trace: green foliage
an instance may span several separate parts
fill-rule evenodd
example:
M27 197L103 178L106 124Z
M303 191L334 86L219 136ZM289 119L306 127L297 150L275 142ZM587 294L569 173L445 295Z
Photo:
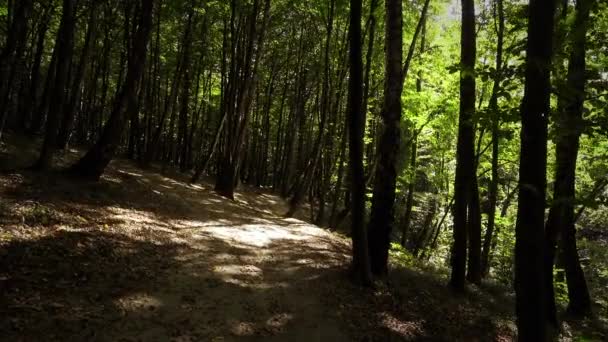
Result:
M57 223L61 222L60 216L54 209L48 206L36 203L32 204L34 205L24 207L21 211L22 221L29 226L36 226L40 225L45 226L50 226Z
M568 292L567 283L565 277L565 269L555 268L553 273L554 281L554 287L556 303L564 307L568 304Z
M404 267L412 266L416 260L414 256L407 250L398 243L393 242L390 247L389 254L393 262L398 265Z
M579 241L579 248L586 278L589 285L592 298L596 306L598 316L603 317L608 317L608 293L605 288L608 288L608 252L606 248L608 241L608 236L605 232L599 231L602 235L599 239L595 236L593 240L584 238ZM608 211L605 207L604 212Z

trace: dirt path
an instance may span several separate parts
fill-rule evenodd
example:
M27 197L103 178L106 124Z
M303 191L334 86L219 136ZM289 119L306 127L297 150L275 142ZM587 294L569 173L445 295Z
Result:
M282 200L274 196L252 191L239 192L234 203L216 195L208 185L190 185L183 179L143 171L128 163L116 163L100 184L74 183L59 176L40 177L34 174L18 173L1 177L4 202L2 252L6 268L1 277L5 303L13 317L2 322L3 335L35 340L39 338L111 341L189 341L210 340L345 341L349 339L324 301L327 275L338 277L348 260L348 242L306 222L281 217L286 210Z
M133 334L147 340L165 341L173 338L179 341L200 340L222 340L339 341L348 340L328 311L319 295L324 293L320 279L327 269L340 267L347 261L348 245L319 228L294 219L285 219L278 215L286 211L280 199L269 195L251 192L240 192L234 203L218 196L207 187L192 186L156 175L147 181L154 193L181 198L185 205L182 217L168 217L146 227L168 232L170 241L185 246L174 258L180 266L167 273L167 282L157 290L120 299L121 309L136 320L146 311L142 321L156 325L152 330L145 322L141 328L128 323L112 329L115 337ZM125 213L129 226L139 219L146 222L146 215L141 213Z

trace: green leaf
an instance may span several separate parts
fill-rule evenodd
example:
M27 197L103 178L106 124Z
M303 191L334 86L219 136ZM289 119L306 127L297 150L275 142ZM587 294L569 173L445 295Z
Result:
M512 97L510 93L506 91L503 91L497 94L498 98L503 98L507 101L511 101Z

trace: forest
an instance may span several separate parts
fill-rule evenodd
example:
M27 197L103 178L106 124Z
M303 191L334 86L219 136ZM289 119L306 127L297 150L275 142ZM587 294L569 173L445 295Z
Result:
M0 0L0 340L16 341L608 341L608 1L601 0Z

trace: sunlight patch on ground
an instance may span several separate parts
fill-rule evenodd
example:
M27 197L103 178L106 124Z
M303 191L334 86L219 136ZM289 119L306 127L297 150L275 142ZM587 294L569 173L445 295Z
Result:
M143 174L130 171L122 170L118 170L118 173L135 177L142 177L143 175Z
M261 333L270 333L274 334L282 332L288 323L293 320L294 316L289 313L280 313L272 316L265 321L256 323L249 321L241 321L231 320L228 322L231 326L230 330L233 335L243 337L258 335Z
M213 260L216 262L231 262L236 261L237 257L235 255L227 253L220 253L213 256Z
M153 214L149 212L132 209L125 209L117 207L110 207L109 210L114 214L113 219L122 220L133 223L144 225L153 225L157 229L162 230L167 232L176 233L172 230L168 229L164 229L160 226L159 221Z
M256 330L255 324L252 322L231 322L232 326L230 330L233 335L240 336L252 336L255 334Z
M422 322L418 321L405 321L400 319L396 317L392 314L388 312L380 312L378 316L382 325L387 328L396 333L404 337L411 338L415 336L420 336L423 332L422 326Z
M188 185L191 189L198 190L205 190L205 188L197 184L190 184Z
M221 265L219 266L215 266L213 269L214 272L225 277L227 276L230 277L245 275L249 277L263 277L263 271L259 267L252 265Z
M246 245L261 247L265 247L271 244L273 241L286 239L293 240L304 240L307 238L296 234L286 229L284 229L267 225L255 224L247 224L249 225L214 227L213 226L205 228L205 231L208 232L218 238Z
M123 179L117 177L107 173L102 175L102 179L112 183L122 184L123 183Z
M155 310L163 306L163 302L159 299L155 297L145 293L135 293L118 299L114 301L116 306L126 311L154 310Z
M294 224L307 224L302 221L295 218L283 218L283 221L287 223Z
M279 313L281 314L276 314L274 315L266 321L266 325L274 329L280 329L286 325L291 321L294 319L293 315L289 313Z

